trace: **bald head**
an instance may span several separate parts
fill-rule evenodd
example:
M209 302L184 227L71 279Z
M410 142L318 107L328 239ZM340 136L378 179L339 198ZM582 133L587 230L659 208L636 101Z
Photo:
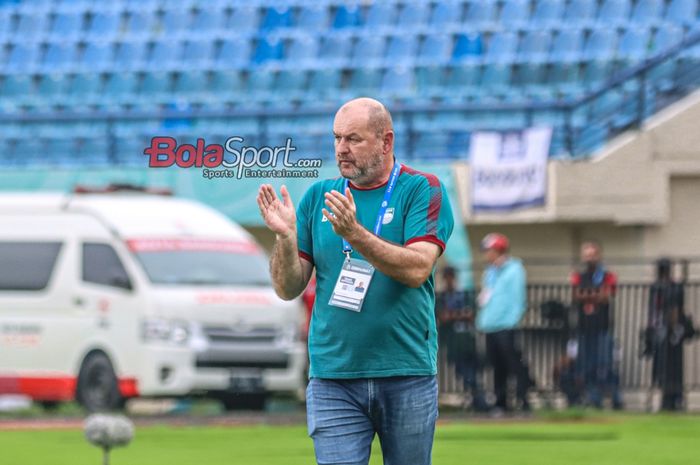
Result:
M342 105L336 114L336 118L340 116L359 117L366 117L367 127L380 139L388 129L393 131L393 124L391 116L389 112L381 102L371 98L364 97L351 100Z

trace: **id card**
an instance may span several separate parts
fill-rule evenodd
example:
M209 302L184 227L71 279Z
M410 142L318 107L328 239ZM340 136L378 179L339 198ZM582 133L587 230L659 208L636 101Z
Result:
M360 312L370 283L374 272L374 267L369 263L363 260L349 258L345 260L335 287L330 299L329 305L343 308L358 312Z

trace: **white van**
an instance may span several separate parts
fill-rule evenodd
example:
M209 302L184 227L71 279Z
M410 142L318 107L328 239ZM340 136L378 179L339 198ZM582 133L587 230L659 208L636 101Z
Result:
M110 188L104 193L44 194L0 193L0 393L22 393L47 406L74 399L90 410L116 409L129 397L202 395L220 399L228 409L243 405L260 408L270 393L296 393L303 385L306 351L298 336L303 315L298 302L285 302L277 297L271 285L267 258L250 234L214 210L197 202L128 189Z

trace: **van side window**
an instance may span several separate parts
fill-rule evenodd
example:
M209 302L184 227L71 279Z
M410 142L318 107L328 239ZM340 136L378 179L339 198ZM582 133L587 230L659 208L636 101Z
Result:
M98 284L126 289L132 288L130 279L121 261L115 251L110 245L97 243L84 243L82 249L82 281Z
M35 291L45 289L51 277L62 243L58 242L26 242L4 241L0 243L0 290Z

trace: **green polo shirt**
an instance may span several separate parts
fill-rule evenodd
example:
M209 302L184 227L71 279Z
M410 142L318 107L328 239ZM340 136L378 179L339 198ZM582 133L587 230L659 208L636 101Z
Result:
M300 256L314 264L317 278L316 298L312 315L309 336L310 377L323 378L362 378L437 374L437 335L434 312L435 299L433 273L419 288L411 288L376 270L368 288L361 313L329 305L329 301L343 264L342 238L333 231L331 223L323 218L322 209L326 208L324 194L332 190L343 191L343 177L316 182L306 193L300 202L297 213L298 244ZM443 250L452 232L454 223L446 189L436 176L403 166L390 201L380 235L382 239L401 246L422 241L435 243ZM350 184L356 205L358 221L372 232L386 188L386 184L372 189L361 189ZM356 251L352 251L352 258L365 259Z

